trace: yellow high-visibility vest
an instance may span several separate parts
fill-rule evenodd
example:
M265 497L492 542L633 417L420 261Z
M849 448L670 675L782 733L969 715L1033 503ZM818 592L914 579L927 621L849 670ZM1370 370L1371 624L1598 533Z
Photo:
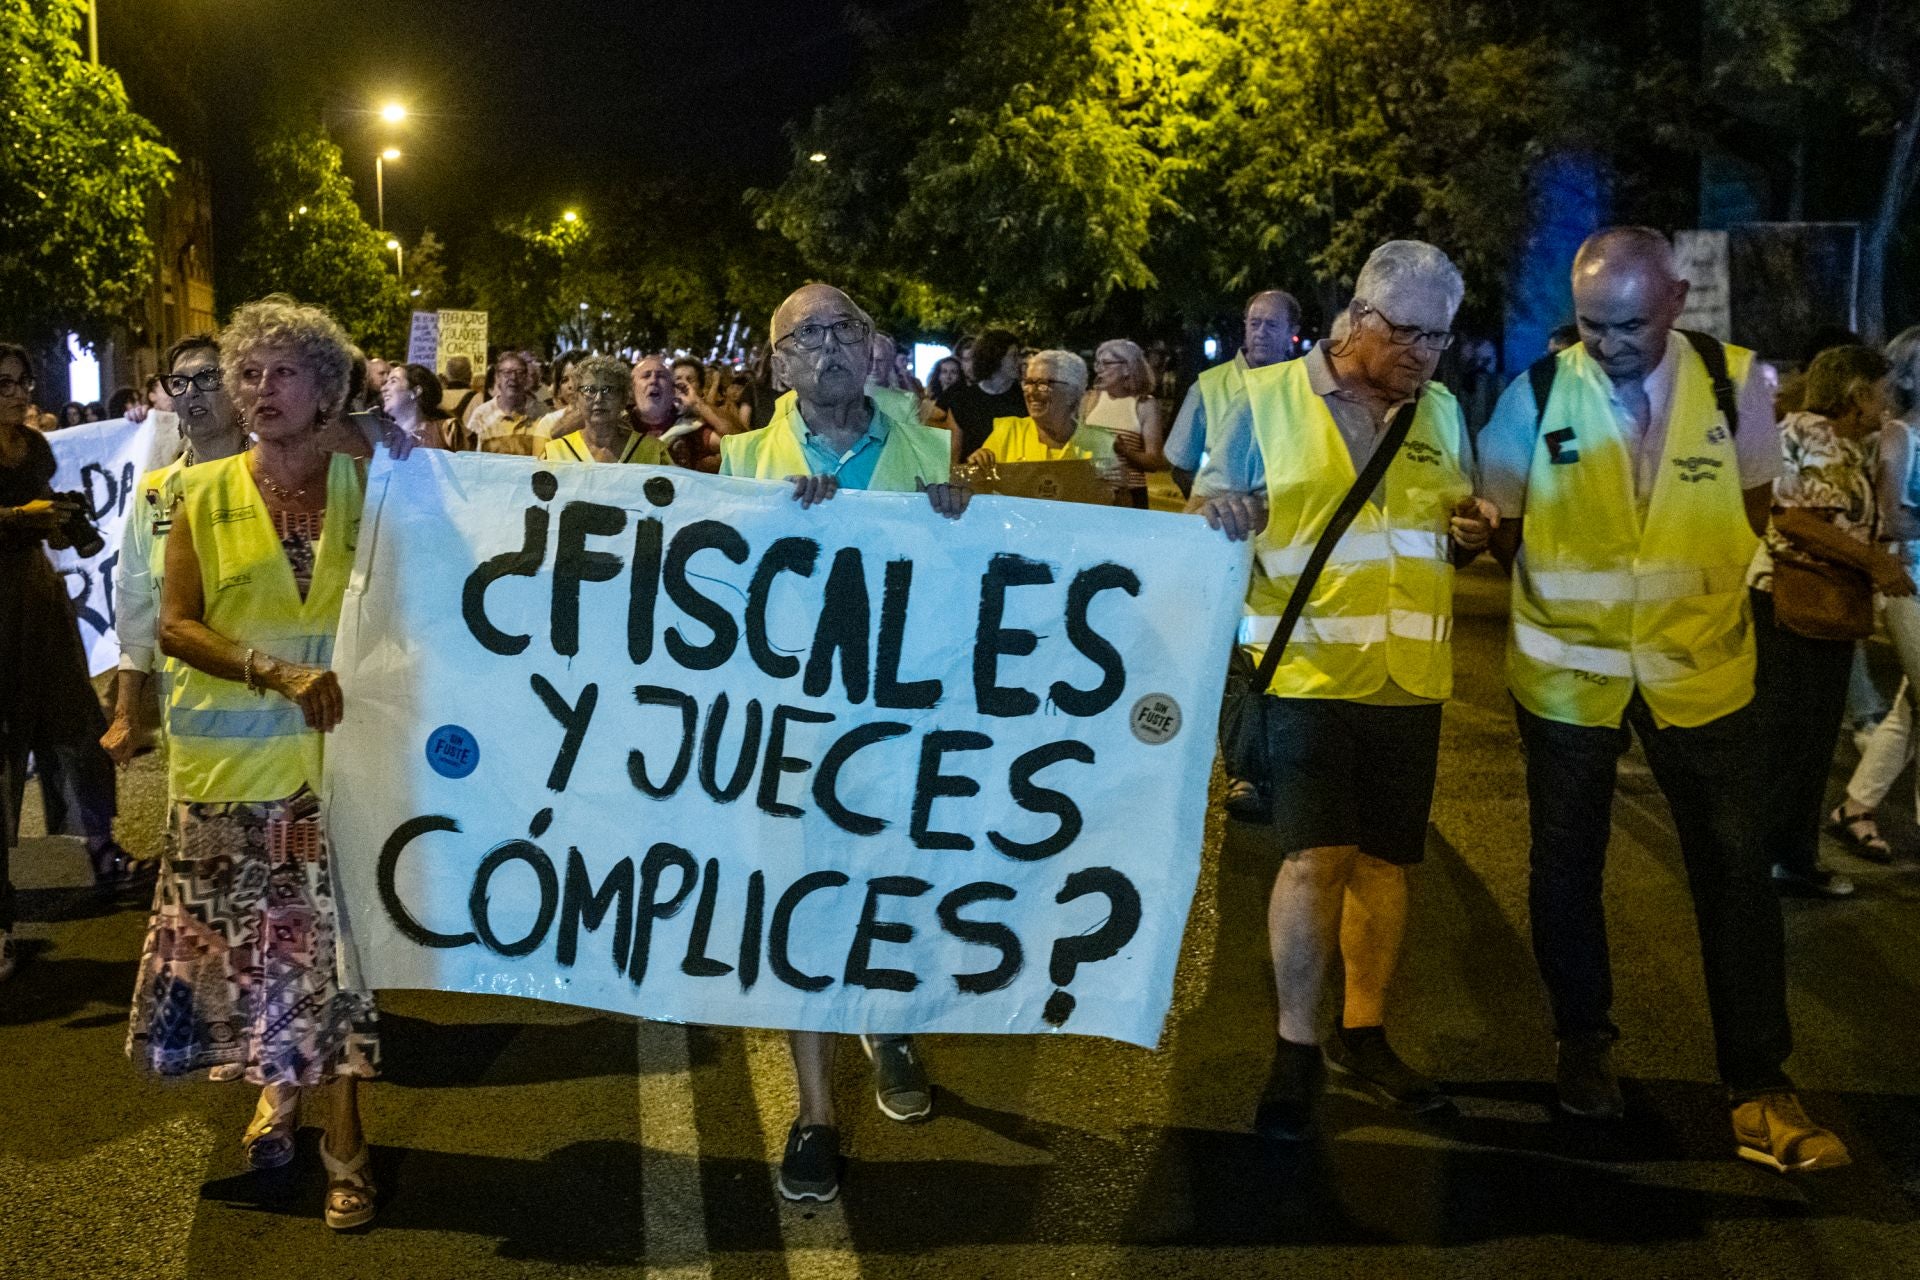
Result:
M247 453L192 467L186 474L180 517L188 522L201 571L204 624L239 645L291 663L329 665L344 591L352 568L361 513L362 489L353 458L335 453L328 471L326 512L308 593L303 601L268 510L248 469ZM169 704L171 796L185 802L271 801L320 785L323 735L307 729L300 707L275 692L250 692L242 682L221 679L177 662Z
M893 417L877 406L875 411L886 418L888 432L868 488L873 491L914 492L921 484L947 483L951 471L950 438L946 431ZM722 437L721 475L777 480L813 472L796 432L796 426L803 431L796 406L791 415L777 412L768 427Z
M1708 371L1692 347L1676 342L1676 373L1664 452L1643 524L1636 499L1633 458L1614 420L1608 376L1579 344L1560 354L1528 475L1522 549L1513 580L1507 671L1510 689L1521 705L1542 718L1583 726L1618 725L1636 687L1661 723L1693 728L1740 709L1753 697L1756 655L1744 578L1758 541L1747 520L1734 438L1716 404ZM1727 345L1728 372L1737 386L1750 374L1753 352ZM1741 423L1743 430L1769 431L1771 423Z
M1232 360L1206 369L1195 380L1200 393L1207 433L1211 436L1225 428L1238 408L1246 399L1246 377L1251 372L1242 354Z
M994 419L992 430L982 447L993 454L996 461L1002 463L1018 463L1089 459L1106 474L1117 462L1112 431L1082 422L1078 424L1066 443L1056 446L1040 429L1032 417L1007 417Z
M1458 404L1443 386L1430 382L1422 392L1408 436L1385 473L1379 498L1365 503L1327 560L1267 691L1278 696L1356 699L1375 694L1391 680L1420 698L1443 699L1451 694L1452 567L1449 522L1453 507L1473 490L1459 448L1463 435ZM1254 430L1265 468L1269 512L1267 526L1255 540L1256 563L1239 636L1257 663L1319 538L1359 474L1328 407L1310 386L1307 361L1297 360L1251 370L1246 379Z
M616 462L622 464L631 463L665 465L670 462L667 449L657 436L631 432ZM543 446L540 456L543 461L595 461L583 431L575 431L550 440Z

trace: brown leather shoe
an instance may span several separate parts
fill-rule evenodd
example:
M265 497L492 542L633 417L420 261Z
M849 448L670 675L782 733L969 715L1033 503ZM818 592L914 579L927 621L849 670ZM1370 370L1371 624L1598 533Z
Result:
M1765 1094L1735 1105L1731 1116L1739 1157L1784 1173L1805 1173L1841 1167L1852 1163L1846 1147L1834 1133L1812 1122L1794 1093L1783 1091Z

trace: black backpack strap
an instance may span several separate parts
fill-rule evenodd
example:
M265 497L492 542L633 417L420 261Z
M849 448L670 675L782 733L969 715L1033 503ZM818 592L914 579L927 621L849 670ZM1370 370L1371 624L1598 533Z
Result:
M1540 357L1528 367L1527 375L1536 405L1536 435L1543 421L1558 367L1558 357L1554 353Z
M1737 398L1730 376L1724 348L1720 341L1710 335L1698 331L1678 330L1702 361L1710 378L1716 405L1726 421L1730 433L1737 436L1739 425Z
M1355 482L1329 520L1301 572L1266 647L1252 689L1262 695L1270 685L1292 633L1311 596L1312 590L1334 547L1373 492L1404 442L1416 414L1417 401L1408 401L1395 414L1384 435Z

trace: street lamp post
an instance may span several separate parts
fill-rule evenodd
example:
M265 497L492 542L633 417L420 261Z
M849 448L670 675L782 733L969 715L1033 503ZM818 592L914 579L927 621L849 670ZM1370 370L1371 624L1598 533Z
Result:
M401 242L396 238L389 238L386 242L386 247L396 253L397 273L399 279L404 280L404 251Z
M383 168L386 161L400 159L402 153L395 148L389 147L376 155L376 186L377 228L384 231L384 179Z

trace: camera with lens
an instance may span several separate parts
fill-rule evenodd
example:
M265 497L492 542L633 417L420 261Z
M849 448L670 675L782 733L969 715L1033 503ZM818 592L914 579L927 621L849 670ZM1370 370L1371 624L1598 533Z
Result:
M70 546L83 558L90 558L100 553L104 547L102 535L87 514L88 502L84 494L77 492L57 492L52 495L55 502L69 504L75 508L63 517L57 532L49 541L56 546Z

